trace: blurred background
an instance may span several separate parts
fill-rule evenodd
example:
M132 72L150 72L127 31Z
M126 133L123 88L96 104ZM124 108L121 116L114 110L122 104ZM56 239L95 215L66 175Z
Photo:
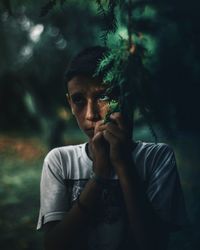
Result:
M0 0L0 7L0 169L0 249L5 250L42 250L42 234L36 231L36 227L39 208L39 185L43 159L50 149L59 146L84 142L86 139L77 126L71 114L65 96L64 79L64 72L71 58L80 50L91 45L103 45L101 38L102 22L102 17L98 15L98 11L95 1L83 0L54 1L42 0ZM174 148L186 202L186 205L191 225L182 231L172 234L169 250L195 250L200 249L200 190L199 173L200 154L199 150L200 128L199 110L200 104L199 78L200 72L200 51L199 4L196 0L186 1L174 0L170 6L171 1L163 1L157 6L147 4L133 14L138 21L144 16L147 22L140 22L140 28L146 30L143 34L146 47L152 52L153 59L148 62L156 75L154 88L157 94L157 108L161 114L160 120L155 121L154 128L159 141L170 143ZM138 140L155 141L151 131L146 124L145 119L138 114L136 118L134 136ZM172 121L173 135L167 137L166 129L165 110L169 111L166 116ZM121 23L118 28L118 35L126 37L126 31L123 25L123 13L118 13L121 18ZM115 37L111 39L119 39Z

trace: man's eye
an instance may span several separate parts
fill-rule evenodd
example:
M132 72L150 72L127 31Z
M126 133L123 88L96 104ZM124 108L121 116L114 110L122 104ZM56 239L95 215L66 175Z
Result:
M72 99L73 103L79 105L84 103L84 98L81 96L76 96L72 97Z
M102 94L98 96L98 99L101 101L109 101L110 99L110 97L108 95Z

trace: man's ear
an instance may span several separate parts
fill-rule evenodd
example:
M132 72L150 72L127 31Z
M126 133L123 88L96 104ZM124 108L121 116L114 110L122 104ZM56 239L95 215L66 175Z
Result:
M68 102L71 108L71 101L70 97L68 93L66 93L66 97Z
M74 115L74 112L71 105L71 99L68 93L66 93L67 100L71 109L72 114Z

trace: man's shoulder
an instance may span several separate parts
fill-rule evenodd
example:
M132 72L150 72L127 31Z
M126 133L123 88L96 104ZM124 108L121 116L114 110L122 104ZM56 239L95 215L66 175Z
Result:
M160 143L144 142L140 141L134 151L133 155L136 165L141 176L145 179L147 178L147 174L149 176L157 169L165 169L167 168L170 172L170 168L174 168L175 164L175 156L172 147L165 143Z
M67 160L68 158L75 157L80 157L82 151L85 144L85 143L81 144L75 145L70 145L59 147L54 148L49 151L46 156L44 160L44 161L49 162L55 161L60 162L61 162L64 160L62 159Z
M164 153L173 152L173 150L171 146L165 143L157 143L149 142L139 141L134 151L134 152L136 155L141 154L149 155L150 154Z

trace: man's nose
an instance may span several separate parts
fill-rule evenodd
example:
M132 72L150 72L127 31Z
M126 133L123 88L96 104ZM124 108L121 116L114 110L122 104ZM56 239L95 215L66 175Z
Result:
M90 100L89 102L88 100L86 114L86 119L92 121L98 121L100 118L100 116L97 103L93 102L95 101Z

